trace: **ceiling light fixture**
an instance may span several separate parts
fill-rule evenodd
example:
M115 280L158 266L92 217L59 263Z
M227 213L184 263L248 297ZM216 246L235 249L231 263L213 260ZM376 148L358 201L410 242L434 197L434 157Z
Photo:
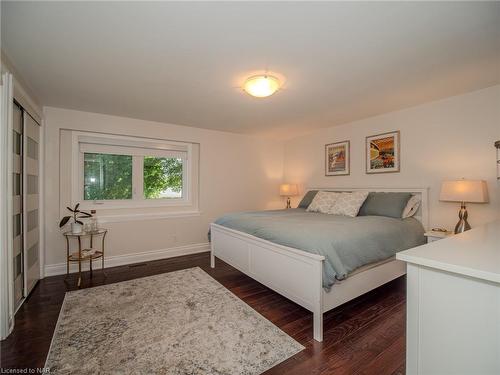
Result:
M270 96L280 89L280 82L278 78L270 75L265 74L263 75L258 75L250 77L246 80L243 87L245 91L250 95L260 98L266 97Z

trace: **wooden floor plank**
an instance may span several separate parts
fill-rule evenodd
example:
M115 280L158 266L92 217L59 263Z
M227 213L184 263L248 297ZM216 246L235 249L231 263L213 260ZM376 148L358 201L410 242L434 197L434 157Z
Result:
M364 366L359 372L360 375L381 374L392 374L396 372L402 372L401 367L404 366L404 362L401 357L401 350L405 348L405 337L399 336L392 344L383 351L375 358Z

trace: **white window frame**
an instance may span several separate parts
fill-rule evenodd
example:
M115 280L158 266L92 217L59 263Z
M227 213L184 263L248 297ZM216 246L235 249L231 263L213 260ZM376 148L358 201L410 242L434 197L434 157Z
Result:
M193 205L193 190L191 175L193 166L192 143L147 138L84 132L72 132L72 204L80 203L80 208L87 210L96 209L115 209L161 207L189 207ZM80 147L82 143L95 145L105 153L116 154L117 147L126 150L132 147L139 151L132 157L132 199L118 200L84 200L84 152ZM183 183L182 198L156 198L148 199L144 198L143 156L169 157L169 153L175 152L181 150L185 155L183 159ZM131 155L125 152L118 155Z

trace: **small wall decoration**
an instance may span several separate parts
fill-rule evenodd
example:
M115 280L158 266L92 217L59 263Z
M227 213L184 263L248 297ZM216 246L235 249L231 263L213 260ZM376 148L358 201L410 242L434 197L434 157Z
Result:
M400 172L400 131L393 131L395 132L390 132L366 137L366 173L379 173Z
M325 175L327 176L350 175L350 141L343 141L325 145Z

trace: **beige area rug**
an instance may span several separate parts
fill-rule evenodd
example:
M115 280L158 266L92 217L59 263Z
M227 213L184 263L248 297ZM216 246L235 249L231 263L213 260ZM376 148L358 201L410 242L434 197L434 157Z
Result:
M52 374L238 374L260 374L305 348L259 314L198 267L184 270L66 293L46 363Z

